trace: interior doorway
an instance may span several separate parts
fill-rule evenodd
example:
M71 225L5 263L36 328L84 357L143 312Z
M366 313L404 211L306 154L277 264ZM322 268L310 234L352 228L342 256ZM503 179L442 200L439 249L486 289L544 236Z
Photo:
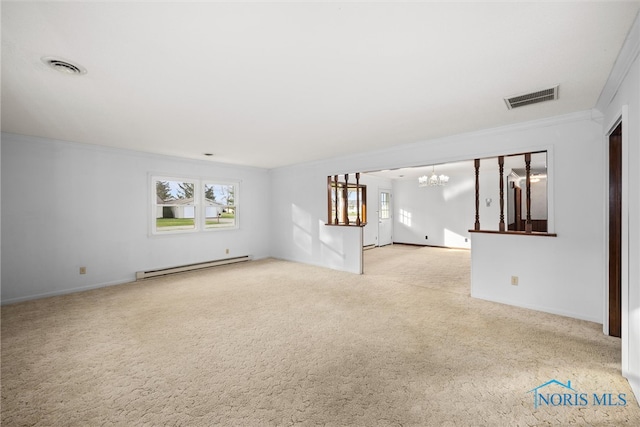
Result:
M387 189L380 189L379 192L378 221L378 246L384 246L392 244L393 226L393 218L392 195L391 190Z
M608 314L609 336L621 337L621 323L622 269L622 123L620 123L609 136L609 252L609 280L608 289L609 293L608 304Z

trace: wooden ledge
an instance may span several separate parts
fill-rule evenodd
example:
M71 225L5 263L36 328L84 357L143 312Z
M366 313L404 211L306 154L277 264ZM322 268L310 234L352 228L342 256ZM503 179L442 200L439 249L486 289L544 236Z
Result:
M355 224L333 224L327 223L323 224L326 226L341 227L363 227L367 225L367 224L368 223L364 222L359 225Z
M532 232L528 233L524 231L508 231L486 230L467 230L471 233L499 234L506 235L530 236L556 237L557 237L557 233L536 232Z

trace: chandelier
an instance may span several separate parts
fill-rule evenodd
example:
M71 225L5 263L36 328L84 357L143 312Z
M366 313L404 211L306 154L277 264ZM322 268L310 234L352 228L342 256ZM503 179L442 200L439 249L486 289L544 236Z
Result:
M449 180L449 177L443 174L439 175L435 175L435 166L432 166L432 175L430 176L424 175L418 178L419 187L436 186L443 186L447 184Z

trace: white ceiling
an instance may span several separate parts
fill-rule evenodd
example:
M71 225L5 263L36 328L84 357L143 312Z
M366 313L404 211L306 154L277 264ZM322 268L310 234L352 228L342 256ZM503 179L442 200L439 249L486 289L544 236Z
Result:
M205 2L2 2L2 131L200 159L206 151L214 154L210 160L269 168L381 148L593 108L640 6L640 2L421 2L227 3ZM558 100L508 111L502 98L555 85L560 84ZM55 55L77 62L89 71L83 76L66 76L45 66L40 58Z

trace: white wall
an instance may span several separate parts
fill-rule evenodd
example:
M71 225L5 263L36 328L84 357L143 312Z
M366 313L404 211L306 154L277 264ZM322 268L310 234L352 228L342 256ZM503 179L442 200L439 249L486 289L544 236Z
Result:
M362 251L362 227L327 226L327 176L331 175L349 173L349 170L330 170L321 166L308 164L292 167L275 169L270 171L272 194L272 205L270 234L271 252L273 257L357 273L361 271Z
M475 177L473 164L470 164L469 169L465 172L448 173L450 180L447 186L441 187L418 187L417 180L395 180L393 189L395 198L394 209L395 213L394 222L394 242L403 243L461 248L470 248L470 234L468 230L473 228L475 217ZM411 215L411 223L403 219L400 211L404 211ZM486 212L485 204L481 203L481 208L483 217ZM497 215L495 221L497 225Z
M523 251L522 244L513 238L498 242L490 239L482 245L488 253L497 255L473 271L474 293L479 297L530 306L526 292L509 296L504 291L502 277L513 275L531 277L532 283L552 283L582 296L579 302L557 302L551 294L534 303L537 308L597 321L602 320L602 293L603 221L602 202L593 194L603 194L601 151L601 127L588 112L544 121L395 148L378 152L267 171L191 161L6 134L2 134L2 225L3 303L132 280L136 271L222 258L227 247L231 256L249 254L259 257L272 256L358 273L361 261L359 229L326 226L326 176L340 173L438 163L550 148L550 164L555 162L555 214L557 238L544 238L543 243L529 243L530 247L545 246L536 253L536 262L524 263L515 272L500 259L499 253ZM149 237L149 173L241 181L240 229L208 233ZM271 216L261 208L270 205L270 192L273 196ZM473 205L463 208L464 217L473 215ZM482 223L498 217L481 212ZM88 274L78 275L79 266L87 266ZM583 175L582 184L576 187L574 176ZM473 251L473 256L486 256L482 251ZM540 268L546 261L555 268ZM399 208L396 194L395 211Z
M640 65L638 57L640 50L640 18L637 18L598 102L598 107L604 114L604 127L601 156L604 170L608 170L607 135L622 115L623 117L623 177L622 270L622 370L632 387L636 396L640 398L640 262L640 181ZM608 247L608 218L606 211L602 226L606 238L603 249L604 256L601 262L606 266L602 280L605 296L604 301L608 301L607 287L608 279ZM603 206L604 211L608 208L608 195L605 190ZM606 174L603 179L607 182Z
M472 233L472 297L481 298L602 323L602 285L600 279L603 269L601 261L603 236L600 225L602 218L600 193L603 189L601 160L601 125L585 116L585 120L541 127L515 134L512 142L524 142L546 141L549 149L549 188L550 227L557 233L557 237L519 236ZM511 276L519 276L519 285L513 287L510 283ZM481 214L480 222L484 230L486 222ZM588 177L582 170L589 170L592 175Z
M603 229L602 222L603 165L601 161L602 127L589 111L550 119L421 143L400 146L382 151L271 170L275 222L272 231L272 252L276 257L357 272L358 255L344 250L348 247L358 247L350 240L358 237L344 227L332 227L330 241L339 243L335 252L325 248L327 239L323 230L326 213L326 176L338 173L405 167L544 150L549 152L549 193L550 227L559 237L534 237L500 236L499 240L486 235L478 237L478 249L473 244L477 235L472 238L473 292L476 297L602 322ZM491 214L481 211L480 221L484 228L497 229L498 213L495 172L489 177L483 175L481 166L481 181L487 180L487 191L495 191ZM520 254L516 266L505 262L505 254ZM522 285L512 289L509 279L511 275L519 275ZM465 215L473 215L473 204L465 209ZM553 287L554 292L545 293L539 290ZM488 196L481 190L482 201ZM567 296L558 299L556 293ZM396 193L396 216L398 206Z
M520 134L518 138L546 141L550 144L548 180L549 200L549 227L559 235L555 238L549 237L472 234L472 296L602 323L603 318L602 275L605 269L602 261L604 237L602 229L603 211L604 172L601 158L602 152L602 128L599 121L586 120L555 126L548 126ZM510 285L510 276L519 276L519 286Z
M58 294L133 280L137 271L166 267L243 255L261 258L269 255L268 227L270 218L263 206L269 206L270 189L267 170L229 166L203 161L194 161L2 133L2 303L8 303L36 297ZM179 235L149 236L150 206L150 173L172 176L240 181L239 229ZM79 275L79 266L87 266L87 275Z

